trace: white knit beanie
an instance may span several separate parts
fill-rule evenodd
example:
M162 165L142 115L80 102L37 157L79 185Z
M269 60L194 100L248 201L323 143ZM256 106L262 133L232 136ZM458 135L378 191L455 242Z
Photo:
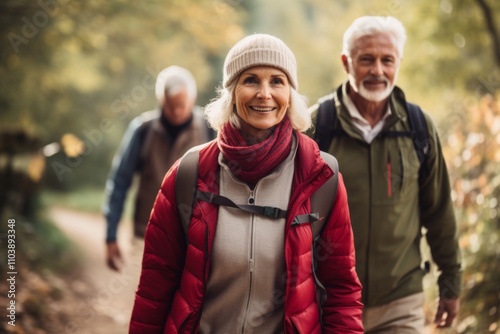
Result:
M296 60L292 52L282 40L274 36L266 34L254 34L244 38L237 43L229 50L224 63L223 86L227 88L233 81L237 79L240 74L247 69L254 66L265 65L279 68L285 72L293 88L298 89L297 70Z

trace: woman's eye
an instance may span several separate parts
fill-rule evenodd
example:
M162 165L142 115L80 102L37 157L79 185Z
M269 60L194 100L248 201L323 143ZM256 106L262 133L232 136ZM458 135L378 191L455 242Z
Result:
M246 84L250 84L257 83L257 82L256 78L252 77L248 77L244 79L244 83Z
M272 84L283 84L283 80L279 78L276 78L272 80Z

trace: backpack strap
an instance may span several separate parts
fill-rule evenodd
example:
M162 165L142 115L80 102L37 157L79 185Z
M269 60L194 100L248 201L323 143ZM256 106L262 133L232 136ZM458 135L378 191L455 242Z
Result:
M189 150L181 159L178 168L175 183L175 195L178 209L186 238L187 240L187 233L192 215L192 209L194 202L197 186L198 172L199 150Z
M339 97L340 92L338 90L322 98L318 102L318 109L317 109L315 126L316 130L314 137L314 139L318 144L321 151L328 152L333 138L345 134L345 132L342 128L337 126L337 108L340 104Z
M314 222L312 225L313 236L316 241L318 239L323 228L324 224L327 220L335 201L338 187L338 180L339 168L337 159L333 156L325 152L321 151L321 156L334 172L334 175L313 194L311 198L311 204L312 212L318 212L320 219Z
M332 138L332 129L335 121L336 115L335 105L333 97L328 97L319 104L316 117L316 131L313 139L317 142L319 147L321 151L328 151Z
M309 223L311 226L314 241L318 239L323 228L324 223L328 220L328 217L335 201L338 185L338 163L335 157L325 152L321 151L321 155L323 159L330 167L335 174L329 179L318 189L314 193L311 197L311 213L299 215L294 218L292 225L298 224Z
M427 123L425 117L421 108L417 105L406 102L409 125L412 132L412 138L417 155L420 163L419 172L419 181L420 183L428 173L428 168L426 162L427 155L429 154L430 148L429 133L428 135Z
M320 237L321 233L335 202L338 186L338 180L339 170L337 158L325 152L321 151L321 155L323 159L330 167L335 174L323 184L311 197L311 212L319 212L319 220L311 221L311 227L313 235L313 243L312 247L313 251L313 256L316 257L319 249L325 245L321 244ZM316 297L320 306L320 315L323 311L321 307L327 298L326 289L317 276L316 269L318 259L315 258L312 270L316 285ZM323 327L322 320L321 323Z
M196 190L196 199L200 200L217 205L221 206L226 206L239 209L250 213L265 216L272 219L278 219L287 217L287 211L276 207L253 205L236 204L228 198L224 196L204 191Z
M408 116L410 131L388 131L380 133L381 136L396 137L408 136L412 138L417 155L420 163L419 172L419 179L422 180L428 173L428 168L426 162L427 156L430 150L430 143L426 120L422 110L418 105L406 102L406 108ZM337 115L336 105L338 104L338 91L326 96L320 100L316 116L316 121L315 125L316 129L314 139L318 144L321 151L328 151L334 137L343 133L342 128L336 129ZM399 90L394 93L399 95L404 99L403 93Z
M184 231L186 236L192 215L192 209L195 198L219 205L224 205L242 209L251 213L264 215L273 218L285 218L288 212L272 207L266 207L242 205L237 205L228 199L219 195L198 191L196 186L198 175L198 170L199 150L190 150L182 157L178 167L175 184L175 194L179 215L181 219ZM318 238L323 228L324 223L327 219L335 201L338 185L338 163L335 157L325 152L320 152L323 159L330 167L335 174L313 194L311 198L311 207L314 214L306 215L301 215L295 218L294 223L298 223L311 222L314 240Z

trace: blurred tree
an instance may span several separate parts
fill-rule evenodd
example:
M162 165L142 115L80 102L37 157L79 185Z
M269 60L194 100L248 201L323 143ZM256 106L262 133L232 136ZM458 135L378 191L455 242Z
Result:
M482 12L484 17L486 27L489 33L491 38L491 42L493 45L493 56L496 63L497 67L500 67L500 35L496 25L496 21L491 7L485 0L476 0L476 1Z
M38 189L38 183L45 167L44 161L39 153L40 143L38 139L25 132L14 129L8 130L0 131L0 218L5 218L7 213L29 216L33 214L33 200Z
M39 136L43 143L58 142L64 133L72 133L85 142L86 150L79 160L68 162L68 158L59 154L52 158L66 171L62 182L49 160L48 179L66 189L88 183L103 184L114 151L128 121L134 116L155 106L154 84L157 73L166 66L176 64L190 68L199 83L199 103L204 104L214 95L215 86L221 77L221 65L217 66L217 72L213 73L214 64L220 64L220 55L245 33L239 24L245 19L238 4L230 1L201 0L160 2L153 1L146 4L131 4L120 0L79 2L48 0L37 2L22 0L18 1L5 1L0 4L0 31L4 37L0 53L2 83L0 87L0 128L15 126Z
M498 333L500 329L500 292L498 284L500 280L500 165L500 95L487 95L479 99L465 111L454 116L455 120L453 125L446 133L444 145L445 156L450 163L449 167L457 216L460 222L460 243L463 253L465 271L464 276L464 289L458 329L459 333Z
M418 101L436 117L444 119L451 113L457 112L454 108L460 108L469 95L475 95L477 88L481 90L480 94L491 93L500 86L500 71L495 65L495 60L492 56L494 47L486 26L485 17L476 2L456 0L441 0L420 2L412 7L412 11L405 12L405 24L407 28L409 39L405 50L404 71L400 77L400 81L404 87L408 87L408 95ZM498 21L500 14L500 3L492 0L489 5L489 15L494 21Z

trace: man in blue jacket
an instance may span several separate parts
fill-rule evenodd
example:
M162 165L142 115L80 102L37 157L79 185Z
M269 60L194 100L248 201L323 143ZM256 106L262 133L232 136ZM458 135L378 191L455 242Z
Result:
M202 109L195 105L197 90L195 79L187 69L176 66L170 66L160 72L157 78L155 91L159 106L153 110L145 112L131 121L113 160L111 170L106 185L106 198L103 210L107 225L106 238L106 262L111 269L119 271L121 266L122 256L117 241L117 235L118 225L122 215L126 196L135 175L139 175L139 182L135 204L135 208L133 220L134 226L134 236L143 238L152 207L164 176L173 163L183 155L189 148L206 142L211 139L212 134L204 119Z

